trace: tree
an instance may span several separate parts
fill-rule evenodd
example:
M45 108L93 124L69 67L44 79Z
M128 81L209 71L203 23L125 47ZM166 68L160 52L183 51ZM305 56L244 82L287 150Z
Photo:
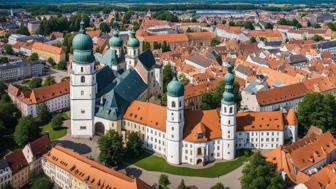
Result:
M229 26L235 26L236 25L234 21L230 21L229 24Z
M4 56L0 57L0 64L4 63L8 63L9 62L9 58Z
M164 41L161 47L162 51L162 52L166 52L171 51L170 46L166 41Z
M170 182L167 175L163 174L161 174L159 178L159 186L163 188L167 188L167 185L171 184L170 183Z
M52 76L47 76L44 81L43 84L43 86L48 86L56 83L55 78Z
M202 96L202 109L213 109L217 108L221 106L221 101L225 87L225 81L221 81L216 87L213 91L204 93ZM239 105L241 100L241 95L239 89L239 83L235 81L233 87L233 93L235 96L235 101L239 107Z
M108 24L106 22L102 22L99 27L101 31L101 32L108 33L110 32L110 28Z
M0 121L1 119L4 125L5 125L7 133L8 132L13 132L15 127L17 124L18 120L21 116L21 113L13 103L9 102L5 102L5 100L1 100L0 105Z
M325 39L321 36L316 34L311 38L311 39L315 41L316 42L323 40Z
M43 103L40 105L39 106L37 114L37 123L38 121L39 125L43 125L48 123L51 120L52 116L52 115L49 110L46 104L44 103Z
M318 24L315 24L314 28L321 28L321 25L317 23Z
M255 37L253 35L250 39L251 44L252 43L256 43L257 42Z
M254 188L263 189L271 189L275 188L280 189L284 189L285 187L283 179L279 179L277 178L281 175L277 173L276 172L275 168L271 163L267 162L266 162L265 158L260 152L256 152L249 158L249 162L244 166L243 171L243 175L241 178L241 188L244 189L256 189Z
M20 26L16 31L17 34L20 34L29 36L30 34L27 27L23 26Z
M327 94L311 93L309 94L305 94L303 100L299 104L297 116L298 116L299 130L299 136L303 137L306 133L312 124L313 125L321 129L325 132L330 130L334 135L336 132L336 101L334 96Z
M34 52L35 53L32 53L28 59L29 62L37 61L39 59L39 55L38 54Z
M188 33L194 32L193 31L189 26L186 31Z
M222 183L218 183L216 184L209 189L225 189L224 185Z
M123 140L121 135L119 135L116 131L112 130L109 130L105 135L101 136L98 140L98 146L100 150L99 159L100 162L107 166L115 166L119 165L122 161L124 156Z
M40 137L40 133L41 131L39 127L37 125L34 119L31 115L27 116L21 117L18 124L15 129L14 135L14 139L16 143L19 147L23 147L24 146L28 143Z
M29 83L29 87L32 89L41 87L42 85L42 81L44 81L40 78L33 78Z
M63 119L62 114L56 114L52 119L50 125L51 123L51 128L52 126L53 130L57 130L60 129L63 123Z
M184 179L182 179L180 184L179 185L177 189L187 189L187 188L184 182Z
M6 54L12 55L13 54L13 50L11 45L7 44L4 45L4 50Z
M184 75L183 73L179 75L179 80L185 85L186 85L190 82L188 78L187 78L185 74Z
M336 21L335 23L331 22L330 21L327 25L332 31L336 31Z
M67 65L65 61L61 60L63 61L61 61L58 63L56 68L59 70L66 70L67 69Z
M161 44L155 41L153 44L153 48L156 49L160 49L161 48Z
M143 50L150 49L151 47L149 43L147 42L143 42Z
M131 158L134 157L138 157L140 156L142 152L142 148L143 142L141 138L140 137L139 133L135 132L131 132L128 136L127 138L126 149L127 156Z
M254 30L256 28L252 25L254 24L250 21L246 21L244 24L244 28L251 30Z
M220 39L216 37L214 38L212 38L211 43L212 46L215 46L220 44Z
M163 71L163 91L165 92L167 91L167 87L168 83L172 80L174 75L173 74L173 69L171 65L172 64L168 64L164 66Z
M54 58L49 57L47 61L51 66L57 65L56 64L56 62L52 59Z
M265 26L265 29L273 29L273 24L269 23L268 22Z
M37 178L33 180L32 185L28 188L33 189L50 189L54 187L54 184L53 183L48 177L43 175L44 176L37 177Z

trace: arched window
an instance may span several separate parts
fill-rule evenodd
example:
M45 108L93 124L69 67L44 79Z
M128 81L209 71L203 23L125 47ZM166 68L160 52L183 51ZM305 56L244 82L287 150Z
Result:
M84 91L81 91L81 95L84 95Z
M173 108L176 107L176 104L174 100L171 104L171 105Z
M229 113L232 113L233 112L233 108L231 107L230 106Z
M227 111L227 108L225 106L224 108L224 113L228 112Z
M181 101L179 101L179 107L183 106L182 105Z
M81 83L85 83L85 77L83 76L81 76Z
M83 72L83 67L81 67L81 72Z

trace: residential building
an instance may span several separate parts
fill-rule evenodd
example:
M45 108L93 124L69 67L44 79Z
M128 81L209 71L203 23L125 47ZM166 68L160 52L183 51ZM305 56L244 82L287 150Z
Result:
M333 41L325 41L314 44L314 47L321 53L326 52L330 52L335 58L336 54L336 40L331 40Z
M0 189L5 188L5 186L10 185L11 180L12 178L12 174L9 164L7 160L2 159L1 161L0 159Z
M31 40L34 41L43 41L44 39L44 37L37 35L32 35L28 36L19 34L11 34L8 39L8 44L13 45L18 42L26 42Z
M14 103L24 116L31 115L36 118L38 111L39 107L42 103L46 104L50 112L60 112L69 109L70 105L70 89L69 82L70 81L66 80L59 83L53 84L49 86L45 86L38 88L33 89L29 91L23 91L19 88L12 84L9 84L8 89L8 94Z
M45 43L35 42L34 43L32 46L32 53L37 53L39 56L39 58L47 61L50 57L51 58L57 63L58 63L65 60L65 55L64 50L60 47L53 46Z
M15 61L17 62L12 62L8 63L0 64L0 81L15 81L28 78L34 77L38 77L44 75L44 65L42 61L37 61L29 62L29 63L25 61Z
M333 163L336 159L336 148L335 139L330 132L322 133L321 130L313 127L308 133L305 137L291 144L279 147L269 152L265 155L268 161L274 164L279 172L283 175L284 179L289 181L297 185L295 189L307 188L311 188L310 186L318 186L320 187L311 187L313 188L328 188L328 184L334 185L336 183L327 182L328 178L336 177L331 175L326 177L325 173L326 169L329 169L335 167L335 165L329 163Z
M23 154L25 157L29 165L30 171L31 172L35 171L36 172L42 172L41 157L48 152L51 148L51 143L48 136L46 135L45 135L34 141L27 144L22 150Z
M55 145L48 153L43 156L42 163L43 170L46 175L60 188L67 189L90 188L95 189L105 188L124 189L149 189L151 188L148 184L141 180L137 178L132 178L110 168L104 166L77 153L69 149L63 147L59 145Z
M21 149L18 149L4 156L4 161L5 159L8 163L10 167L12 175L11 180L11 186L15 189L20 189L25 186L28 182L29 172L29 166L27 161L25 158Z

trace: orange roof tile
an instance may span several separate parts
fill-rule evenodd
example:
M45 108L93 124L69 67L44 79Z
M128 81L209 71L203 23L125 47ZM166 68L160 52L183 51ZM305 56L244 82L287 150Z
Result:
M165 42L163 41L170 42L188 42L189 40L187 35L185 34L164 34L162 35L156 35L148 36L144 36L144 41L149 42Z
M38 42L34 42L32 46L32 50L37 50L44 51L54 54L58 54L58 55L62 54L62 48L58 47L43 43Z
M105 188L124 189L148 189L151 187L138 178L134 179L114 170L104 166L77 153L71 150L58 145L57 145L48 153L43 156L50 162L61 168L83 182L85 182L90 188L97 189Z

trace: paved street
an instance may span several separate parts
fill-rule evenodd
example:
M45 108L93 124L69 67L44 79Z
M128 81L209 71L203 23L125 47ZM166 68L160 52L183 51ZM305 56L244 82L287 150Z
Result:
M222 182L225 187L232 189L240 189L239 179L242 171L242 167L241 167L225 175L218 178L207 178L180 176L168 174L171 184L168 186L172 189L176 189L181 181L181 179L184 179L186 185L194 185L198 187L198 189L207 189L214 185L218 182ZM82 154L91 159L95 159L97 161L99 153L99 148L98 150L97 143L98 138L96 135L92 140L88 139L77 139L71 138L70 134L70 130L68 129L67 135L53 142L53 144L61 144L65 147L70 148ZM125 169L121 171L130 175L141 178L146 182L151 185L157 183L161 173L157 172L146 171L134 166L130 166ZM71 121L68 120L64 122L64 126L69 127Z

